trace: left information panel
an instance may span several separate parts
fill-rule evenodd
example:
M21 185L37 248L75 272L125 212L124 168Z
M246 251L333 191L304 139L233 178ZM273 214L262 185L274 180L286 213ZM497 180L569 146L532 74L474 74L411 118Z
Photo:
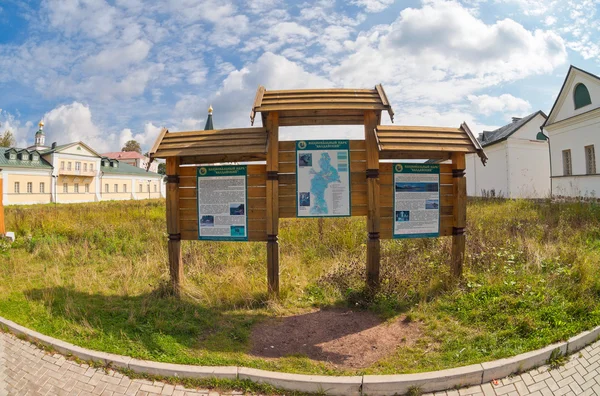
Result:
M197 168L198 225L198 240L227 240L248 241L247 200L247 165L225 165L223 166L202 166Z

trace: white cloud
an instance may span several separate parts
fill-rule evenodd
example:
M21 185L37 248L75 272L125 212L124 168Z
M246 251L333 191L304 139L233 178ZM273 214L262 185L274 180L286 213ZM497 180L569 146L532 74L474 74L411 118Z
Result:
M150 149L156 140L159 134L162 129L162 127L157 126L150 122L147 122L144 126L143 132L134 134L131 129L127 128L122 130L119 136L119 149L124 146L127 141L131 140L135 140L139 143L142 148L142 151L145 152Z
M519 6L525 15L535 16L539 16L545 14L549 10L553 8L558 2L557 0L495 0L498 2L511 4Z
M30 120L24 123L16 116L0 108L0 136L7 130L12 132L16 142L16 147L27 147L33 143L33 134L35 129L33 124Z
M109 48L103 50L87 59L83 64L85 69L98 70L102 71L117 70L121 69L133 64L136 64L142 61L147 57L152 45L149 42L141 40L137 40L132 43L123 47Z
M85 143L98 152L105 152L111 149L111 142L114 142L114 135L105 134L92 120L92 114L89 107L79 102L73 102L72 104L59 106L45 114L43 118L45 125L46 140L47 144L54 142L60 144L64 144L72 142L81 141Z
M353 52L331 71L332 78L346 86L371 86L379 82L385 83L405 101L419 100L425 103L464 101L465 96L478 90L507 81L514 81L532 75L552 72L556 66L564 63L567 57L563 40L553 32L538 30L532 32L510 19L505 19L490 25L485 23L457 2L434 0L428 1L421 9L407 8L402 11L399 18L389 26L379 26L359 36L354 42L346 42L346 47Z
M45 0L42 7L47 11L50 22L52 26L61 30L70 36L79 34L93 38L98 38L108 34L115 28L115 20L117 17L117 10L104 0Z
M376 12L380 12L384 10L394 3L394 0L356 0L352 2L352 3L362 7L368 12L374 13Z
M557 20L557 18L553 16L547 16L544 21L544 24L548 26L551 26L555 24Z
M468 99L471 103L473 108L476 112L487 116L496 113L511 113L515 116L522 116L528 114L531 110L531 104L527 101L509 94L503 94L497 97L486 95L469 95Z

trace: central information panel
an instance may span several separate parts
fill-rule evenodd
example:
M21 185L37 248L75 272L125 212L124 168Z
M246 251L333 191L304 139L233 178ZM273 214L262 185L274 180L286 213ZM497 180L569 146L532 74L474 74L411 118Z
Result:
M232 166L202 166L197 168L198 240L229 240L248 241L247 192L247 165L234 165Z
M296 155L297 217L342 217L351 215L350 188L350 144L348 140L319 140L305 141L296 141Z
M402 163L393 164L394 186L393 190L394 196L394 227L393 234L394 238L411 238L438 237L440 228L440 166L436 164Z

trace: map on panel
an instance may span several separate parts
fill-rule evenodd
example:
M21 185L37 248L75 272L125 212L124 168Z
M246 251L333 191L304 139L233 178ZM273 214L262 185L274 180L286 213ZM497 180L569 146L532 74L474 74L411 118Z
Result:
M350 215L350 174L349 141L345 140L330 141L326 140L317 141L296 141L297 169L297 217L333 217Z

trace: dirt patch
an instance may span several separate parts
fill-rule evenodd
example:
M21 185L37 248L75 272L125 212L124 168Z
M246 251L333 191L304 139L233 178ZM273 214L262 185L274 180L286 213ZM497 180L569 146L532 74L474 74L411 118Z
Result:
M277 358L292 355L305 355L311 359L330 363L343 368L365 368L392 354L398 346L410 346L421 337L421 331L418 323L409 323L404 316L392 322L383 322L374 314L362 311L340 310L318 310L311 313L269 320L256 326L251 335L252 355L268 358Z

